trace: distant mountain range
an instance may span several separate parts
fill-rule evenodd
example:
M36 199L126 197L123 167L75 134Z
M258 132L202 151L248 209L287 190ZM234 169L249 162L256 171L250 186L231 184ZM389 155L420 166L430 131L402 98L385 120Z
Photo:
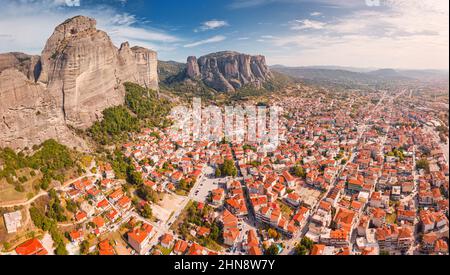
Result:
M181 97L192 96L200 96L207 99L216 100L217 96L234 100L243 99L252 96L257 96L276 91L287 85L297 82L296 79L285 74L271 71L265 61L265 57L261 55L253 56L231 51L221 51L223 52L212 53L198 58L191 56L187 58L187 63L181 63L173 61L158 61L158 73L160 88L163 92L166 91Z
M270 66L271 70L297 78L308 83L330 85L339 85L349 87L376 86L390 84L396 84L408 81L427 81L444 80L448 81L449 72L441 70L406 70L384 69L375 69L350 67L328 66L294 67L289 67L280 65Z
M226 93L235 92L247 86L253 86L257 88L262 88L263 84L268 81L273 77L266 63L264 56L259 55L253 56L246 54L230 51L221 51L223 52L212 53L198 58L194 56L187 57L187 64L178 63L173 61L165 62L161 61L159 67L160 80L167 84L172 84L175 82L185 81L189 80L195 82L201 82L208 87L217 91Z

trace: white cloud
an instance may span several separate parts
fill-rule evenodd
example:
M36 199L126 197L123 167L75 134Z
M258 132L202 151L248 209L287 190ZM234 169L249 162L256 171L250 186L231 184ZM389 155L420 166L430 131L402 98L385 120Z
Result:
M129 26L135 23L136 21L136 17L133 15L126 13L122 13L124 14L117 14L111 19L111 23L117 25L124 25Z
M206 39L202 40L192 43L184 45L185 48L197 47L198 46L206 44L215 43L220 42L225 40L227 38L224 36L219 35Z
M275 36L271 35L262 35L261 38L264 39L272 39L277 38Z
M326 24L326 23L319 21L306 19L304 20L295 20L291 22L291 30L301 30L312 29L317 30L325 28Z
M201 26L197 29L193 30L196 32L201 31L205 31L217 29L227 26L229 26L228 22L221 20L211 20L209 21L203 22Z
M134 27L123 25L105 25L105 29L113 39L122 37L126 39L137 41L144 41L165 42L176 42L180 40L173 36L159 31Z
M448 20L449 12L447 0L430 0L425 4L419 0L399 1L389 0L389 5L382 8L374 8L356 12L322 24L311 23L311 20L301 20L298 25L290 25L292 29L297 30L309 29L309 32L295 32L272 40L275 46L285 49L282 54L271 56L270 61L276 63L283 63L289 65L314 65L331 64L336 65L389 67L396 68L433 68L448 69L449 65L449 27Z
M275 2L275 0L235 0L230 4L230 8L236 9L253 7L267 4Z
M234 9L239 9L250 8L267 5L271 4L288 3L294 4L297 3L313 2L316 4L324 4L330 6L341 6L348 7L365 6L365 0L313 0L315 1L307 0L233 0L229 6L229 8Z
M322 15L322 13L320 12L314 12L310 13L311 14L309 15L314 17Z
M86 8L82 6L78 8L66 7L66 0L30 0L12 1L0 0L0 4L2 8L0 11L0 52L19 51L34 54L40 54L48 38L52 33L56 26L69 18L80 14L92 17L96 19L98 28L107 32L116 46L123 42L128 41L133 45L137 45L160 51L169 50L173 48L173 43L181 40L179 38L157 29L138 27L134 25L138 20L134 15L126 13L121 13L109 6L98 6Z

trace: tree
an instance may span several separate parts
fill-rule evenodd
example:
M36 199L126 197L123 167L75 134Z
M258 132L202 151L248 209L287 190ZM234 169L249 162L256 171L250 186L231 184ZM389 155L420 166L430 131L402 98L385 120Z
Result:
M135 170L134 166L130 165L127 170L127 181L131 184L137 186L143 185L144 181L142 175L142 173Z
M95 122L91 128L88 131L90 135L94 140L103 145L107 145L120 140L124 139L129 132L137 132L139 129L139 121L137 117L132 116L126 107L122 106L118 106L105 109L102 113L103 115L103 120L99 122Z
M80 245L80 252L82 255L86 255L89 251L90 246L88 241L86 240L84 240Z
M3 246L4 250L8 251L11 247L11 244L10 243L5 241L4 243L3 241Z
M166 115L170 113L170 105L168 99L159 98L157 92L153 90L147 89L138 85L133 83L128 82L124 84L126 90L126 94L125 101L126 105L133 113L137 115L139 119L147 120L151 126L160 126L164 124Z
M303 237L301 241L301 245L302 245L308 250L312 250L314 243L312 240L306 237Z
M303 245L301 244L297 244L295 248L295 251L296 255L307 255L308 253L308 252L307 248Z
M422 159L418 161L417 160L416 167L418 170L423 169L427 171L428 173L430 170L430 168L429 163L427 159Z
M276 244L272 244L271 246L266 249L265 254L268 255L278 255L279 251L279 249L277 245Z
M253 151L253 152L257 152L257 148L256 148L253 146L247 144L243 146L243 150L245 151L249 149Z
M233 160L227 159L226 159L222 165L221 168L221 174L225 176L233 176L233 177L237 176L237 169Z
M403 161L404 159L404 155L403 151L398 149L394 149L393 152L396 157L399 158L400 161Z
M64 180L64 174L66 170L74 166L74 162L71 155L71 151L65 146L60 144L51 138L40 145L32 146L35 153L31 156L27 156L21 152L17 155L14 150L7 148L4 149L0 148L0 158L2 161L3 170L0 170L0 178L6 178L8 183L14 184L13 177L17 177L16 170L28 167L32 169L29 176L33 177L36 175L36 171L40 170L43 175L42 181L40 185L45 189L47 189L52 179L61 181ZM17 179L24 184L28 179L26 176L22 176ZM21 187L16 188L20 191Z
M58 244L56 248L55 253L57 255L68 255L68 252L63 242L62 242Z
M220 230L219 226L215 223L211 226L211 232L209 236L212 240L217 241L218 241L219 238L221 234L220 235Z
M153 137L154 137L159 140L161 138L159 133L157 132L153 132L149 135Z
M221 170L218 166L215 171L215 176L216 178L220 178L222 175Z
M49 191L49 195L51 199L49 203L49 207L48 209L47 216L59 222L62 222L67 221L67 217L65 216L65 212L64 208L61 204L61 202L55 190L53 189Z
M305 178L306 178L306 172L302 166L298 165L294 167L293 172L296 177Z
M179 183L181 188L182 189L188 191L189 191L189 187L187 182L186 179L182 178L184 179L181 179Z
M179 228L180 234L180 235L184 237L188 235L189 231L188 224L186 223L181 223Z
M45 231L47 231L51 228L52 224L53 223L51 219L47 218L39 209L33 206L32 206L29 211L30 212L30 216L35 226Z
M156 202L157 200L157 195L155 191L151 188L147 186L143 185L141 185L137 190L137 195L142 199L149 202Z
M269 237L274 239L278 239L279 235L277 231L274 229L270 228L268 231L268 233Z
M34 155L30 157L28 161L28 165L32 168L36 170L41 170L42 173L53 179L58 180L64 179L64 174L60 172L65 169L71 168L74 166L74 162L71 156L70 150L65 146L60 144L56 141L52 139L50 139L41 144L39 149Z
M149 219L151 218L153 214L152 213L152 209L148 203L146 203L143 207L141 211L141 214L144 218Z
M125 156L120 150L116 150L113 155L108 155L108 159L110 160L112 168L115 174L116 178L121 179L126 179L128 169L131 164L130 163L130 159Z
M66 203L66 209L71 212L74 213L76 212L78 207L76 203L72 200L67 200Z
M22 184L18 183L15 185L15 191L23 193L25 190L24 186Z

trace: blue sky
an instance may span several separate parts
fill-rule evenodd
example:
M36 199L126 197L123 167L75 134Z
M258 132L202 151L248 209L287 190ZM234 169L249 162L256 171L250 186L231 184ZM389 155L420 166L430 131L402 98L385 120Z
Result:
M123 41L157 50L160 59L184 62L189 54L198 56L221 50L232 50L253 54L264 54L271 65L280 64L295 66L318 65L332 65L387 68L427 68L448 69L449 34L448 20L449 12L447 0L243 0L167 0L163 1L125 0L0 0L0 52L17 51L39 54L55 26L69 17L80 14L94 17L98 22L98 28L107 31L117 46Z

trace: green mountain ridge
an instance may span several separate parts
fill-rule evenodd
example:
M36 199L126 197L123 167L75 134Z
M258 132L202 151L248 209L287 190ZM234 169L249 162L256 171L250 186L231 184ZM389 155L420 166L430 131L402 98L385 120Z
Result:
M272 71L273 77L262 84L262 87L259 88L250 84L236 90L236 92L226 93L218 91L208 86L200 79L190 79L187 75L186 71L187 67L185 63L183 63L172 61L158 61L158 71L160 83L159 83L161 92L165 94L167 93L176 95L182 98L187 99L197 96L207 100L215 100L221 97L230 100L244 100L256 96L260 96L274 92L288 85L291 85L299 82L297 78L281 73Z

